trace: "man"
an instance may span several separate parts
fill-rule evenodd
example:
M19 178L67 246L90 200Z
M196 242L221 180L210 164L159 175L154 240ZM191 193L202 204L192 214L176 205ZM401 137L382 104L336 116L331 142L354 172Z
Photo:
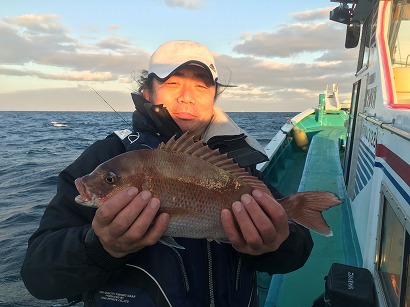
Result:
M132 187L112 197L96 210L79 206L73 201L77 193L74 183L75 179L89 173L99 164L125 151L157 147L159 143L175 135L179 136L188 131L196 140L204 140L212 148L218 148L256 176L255 164L267 160L259 144L242 130L224 113L213 105L221 87L217 81L218 75L212 54L202 45L189 41L173 41L160 46L151 58L147 75L142 77L139 94L132 94L136 110L133 115L133 133L119 132L93 144L73 163L60 174L57 193L46 209L38 230L31 237L21 273L26 286L34 296L44 299L68 298L72 301L82 299L89 306L121 306L125 304L143 306L257 306L255 270L264 271L271 274L290 272L302 266L308 258L313 244L308 230L298 225L288 222L284 209L271 197L255 189L251 195L246 194L232 205L232 210L222 210L221 221L231 244L184 238L174 238L184 249L179 250L158 242L168 227L169 217L166 213L157 215L160 202L147 191L140 191Z

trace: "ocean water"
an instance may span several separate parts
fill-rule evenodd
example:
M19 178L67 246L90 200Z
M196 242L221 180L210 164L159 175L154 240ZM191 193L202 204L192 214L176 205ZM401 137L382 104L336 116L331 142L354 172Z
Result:
M0 306L66 306L66 300L46 301L33 298L25 288L20 276L20 268L23 261L28 239L38 226L43 212L48 203L55 194L57 178L60 171L73 161L90 145L96 140L104 138L114 130L129 128L126 123L131 121L131 113L123 113L117 114L112 112L0 112L0 137L2 145L0 151L0 189L1 193L0 208ZM279 113L275 112L259 113L234 112L229 114L238 124L266 146L288 117L293 117L297 113ZM62 125L54 126L53 121Z

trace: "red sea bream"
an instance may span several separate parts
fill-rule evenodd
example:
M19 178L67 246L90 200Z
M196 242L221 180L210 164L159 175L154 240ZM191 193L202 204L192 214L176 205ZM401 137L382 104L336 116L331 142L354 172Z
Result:
M161 144L158 149L145 149L127 152L117 156L101 164L90 174L75 180L75 184L80 194L76 198L76 202L85 206L98 207L108 199L120 191L132 186L137 187L140 191L145 190L151 191L152 195L160 200L160 205L159 213L166 212L170 214L170 222L169 227L165 235L172 237L206 238L210 240L227 241L226 235L221 224L221 211L225 208L231 209L232 204L246 193L250 194L253 189L258 189L271 195L269 190L264 183L241 168L224 154L220 154L218 150L212 150L201 142L195 142L185 134L176 140L172 139L165 144ZM322 211L341 203L338 197L332 193L319 191L296 193L277 201L284 207L289 219L326 236L333 235L321 214Z

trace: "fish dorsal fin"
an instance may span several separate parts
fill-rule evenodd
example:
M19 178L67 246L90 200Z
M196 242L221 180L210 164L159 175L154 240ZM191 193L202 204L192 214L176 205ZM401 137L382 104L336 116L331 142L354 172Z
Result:
M177 139L174 137L170 139L167 143L161 143L158 148L165 151L179 153L197 157L212 164L217 167L227 172L255 188L257 188L269 194L271 193L264 183L255 177L249 174L246 170L242 168L231 158L230 158L225 154L220 153L218 149L213 150L207 146L203 140L195 142L192 136L188 136L187 132Z

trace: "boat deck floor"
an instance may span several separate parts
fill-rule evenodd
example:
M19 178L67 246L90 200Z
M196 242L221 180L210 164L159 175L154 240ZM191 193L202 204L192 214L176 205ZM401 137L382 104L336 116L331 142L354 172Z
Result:
M333 236L329 237L325 237L312 232L312 237L314 241L314 247L310 256L306 264L300 270L283 275L274 275L271 281L271 285L266 297L265 306L289 307L296 306L300 307L307 306L312 306L313 301L324 292L324 278L327 274L332 263L336 262L341 263L346 263L342 239L342 206L337 206L323 213L323 215L333 232ZM332 192L343 197L344 195L340 189L344 187L340 159L338 143L344 128L335 127L321 131L313 137L307 156L302 178L299 187L298 191L305 191L324 190Z

